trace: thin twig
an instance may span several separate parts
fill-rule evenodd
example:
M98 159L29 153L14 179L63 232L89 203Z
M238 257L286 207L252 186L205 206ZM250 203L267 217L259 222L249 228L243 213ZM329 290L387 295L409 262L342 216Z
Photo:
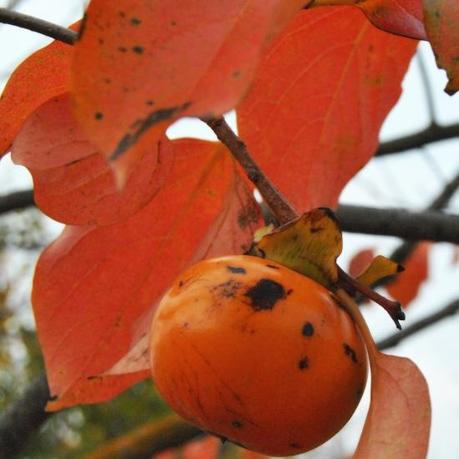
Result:
M248 177L260 192L263 198L280 225L287 223L298 216L295 210L281 194L264 174L249 153L244 143L232 130L223 118L212 118L203 120L214 132L219 140L226 146L245 171Z
M398 154L402 152L419 148L428 144L453 138L459 137L459 123L455 123L447 126L443 126L432 124L426 128L413 134L389 141L381 143L375 154L376 157L385 155Z
M435 105L433 97L433 93L430 80L428 74L427 67L421 50L418 48L416 55L416 59L420 73L427 104L431 123L436 125L437 118L436 113Z
M395 346L403 340L432 325L446 318L454 315L459 312L459 300L455 300L443 308L406 327L401 331L395 333L377 343L378 349L383 350Z
M429 205L426 210L431 211L440 210L447 206L447 205L456 192L459 187L459 172L451 181L446 184L441 192ZM418 245L418 241L408 240L410 241L405 241L393 251L389 258L390 258L400 264L403 264L413 252Z
M69 29L32 16L21 13L4 8L0 8L0 23L10 24L18 27L30 30L63 42L68 44L73 45L78 37L77 33Z

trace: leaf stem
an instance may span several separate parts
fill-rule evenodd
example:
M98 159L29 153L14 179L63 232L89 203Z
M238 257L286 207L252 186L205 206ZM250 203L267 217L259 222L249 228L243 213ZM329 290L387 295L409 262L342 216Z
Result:
M4 8L0 8L0 23L12 25L32 31L36 32L68 44L73 45L78 37L77 33L69 29L49 22L35 17Z
M232 130L223 118L208 118L203 120L214 132L219 140L227 147L246 173L248 178L257 188L268 206L280 225L285 224L297 218L298 214L294 208L265 175L256 163L249 152L245 144Z

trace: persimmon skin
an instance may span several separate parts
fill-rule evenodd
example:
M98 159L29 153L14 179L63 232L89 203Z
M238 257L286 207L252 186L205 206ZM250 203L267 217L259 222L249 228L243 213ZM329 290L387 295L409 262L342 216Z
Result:
M159 392L169 405L185 419L203 429L258 452L273 456L298 454L322 444L343 427L357 407L366 384L367 366L365 347L351 318L338 306L330 292L316 282L281 265L265 259L240 255L202 261L182 273L163 298L153 320L151 338L151 365L153 378Z

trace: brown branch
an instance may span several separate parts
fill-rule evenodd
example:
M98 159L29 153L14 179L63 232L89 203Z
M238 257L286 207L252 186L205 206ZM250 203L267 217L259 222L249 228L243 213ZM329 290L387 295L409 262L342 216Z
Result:
M52 38L68 44L73 45L78 37L77 33L69 29L49 22L38 18L4 8L0 8L0 23L12 25L45 35Z
M414 212L407 209L393 208L394 209L387 208L383 209L348 205L341 205L337 211L337 216L342 230L347 232L367 234L375 234L385 236L393 236L410 240L428 240L438 242L444 242L459 243L459 216L434 211Z
M206 434L196 427L187 423L176 415L172 415L162 420L156 420L146 424L127 434L112 441L108 442L94 452L85 457L88 459L149 459L155 454L167 449L180 446L192 439Z
M410 135L389 141L381 143L375 154L375 157L393 154L397 154L404 151L420 148L428 144L453 138L459 137L459 123L452 124L447 126L442 126L432 123L429 127Z
M23 209L30 207L35 205L32 190L27 190L23 191L20 191L0 196L0 214Z
M50 413L45 412L45 406L49 399L49 391L46 377L43 373L39 379L30 385L22 397L10 405L0 416L0 459L11 459L17 455L26 444L28 437L32 435L42 424L46 420Z
M232 130L223 118L202 119L214 132L219 140L229 149L233 156L239 163L246 173L251 182L257 187L271 211L281 225L289 222L298 216L295 210L281 194L264 174L249 153L244 143Z
M443 308L408 326L401 331L397 332L390 336L382 340L377 343L378 349L383 350L395 346L408 337L413 335L420 331L425 329L438 322L459 312L459 300L455 300Z

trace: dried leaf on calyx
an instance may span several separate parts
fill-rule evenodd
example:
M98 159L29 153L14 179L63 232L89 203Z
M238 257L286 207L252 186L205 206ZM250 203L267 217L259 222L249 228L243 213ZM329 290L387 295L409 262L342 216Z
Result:
M333 212L325 208L318 208L304 214L296 220L283 226L264 236L254 247L258 255L277 262L291 269L301 273L311 278L325 286L329 287L338 280L338 274L336 260L342 250L342 236Z

